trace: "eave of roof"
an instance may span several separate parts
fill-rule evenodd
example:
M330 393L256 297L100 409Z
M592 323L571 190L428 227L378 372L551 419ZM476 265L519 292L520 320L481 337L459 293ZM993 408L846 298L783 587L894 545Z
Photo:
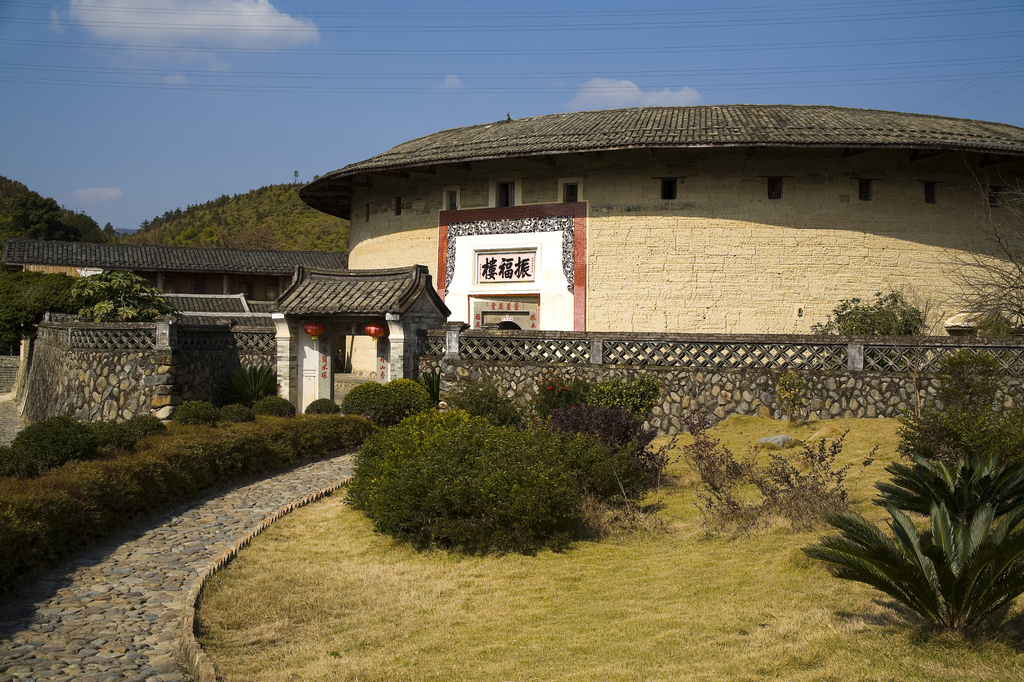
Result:
M292 284L277 298L277 308L285 314L334 314L381 317L389 313L402 314L408 311L421 295L426 295L435 308L447 316L451 313L434 290L427 266L416 265L404 268L369 270L319 271L297 267Z
M386 152L323 175L299 190L301 199L315 209L350 219L351 200L346 194L360 184L356 176L409 170L443 164L454 164L501 159L644 148L770 147L862 149L883 148L972 152L1024 156L1024 128L999 123L917 114L826 106L794 105L718 105L690 107L651 107L556 114L449 129L402 143Z

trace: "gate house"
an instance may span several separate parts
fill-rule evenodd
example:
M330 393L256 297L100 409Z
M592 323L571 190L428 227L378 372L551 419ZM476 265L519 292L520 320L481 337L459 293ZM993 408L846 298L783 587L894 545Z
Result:
M282 393L302 412L314 400L321 398L333 399L333 379L335 350L347 337L376 336L376 381L383 383L398 378L414 378L417 335L419 331L439 328L451 313L437 294L426 265L415 265L396 269L328 271L297 268L291 284L277 301L278 312L273 314L277 343L277 371Z

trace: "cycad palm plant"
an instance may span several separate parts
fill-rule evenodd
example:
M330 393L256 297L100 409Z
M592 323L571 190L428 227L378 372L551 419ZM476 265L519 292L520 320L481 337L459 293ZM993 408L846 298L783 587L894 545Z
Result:
M918 460L913 467L896 466L893 483L879 486L884 498L878 502L888 510L892 538L858 514L847 511L826 516L828 522L842 534L827 537L803 550L808 556L826 562L831 573L837 577L869 584L942 627L958 630L974 630L1024 591L1024 529L1018 528L1024 520L1024 506L1019 499L1018 463L1001 464L997 453L948 467ZM931 528L921 533L905 511L920 511L925 503Z
M879 483L875 486L881 494L877 504L889 503L905 511L928 515L933 503L944 504L952 516L959 519L973 515L983 504L991 505L997 518L1024 504L1024 463L1019 460L1002 461L998 450L986 456L962 460L954 464L931 461L917 455L912 455L913 467L896 461L885 468L892 476L892 481Z
M227 404L241 404L251 408L264 397L277 395L279 388L274 369L268 366L239 368L229 378L228 383L224 388L222 394L222 403Z

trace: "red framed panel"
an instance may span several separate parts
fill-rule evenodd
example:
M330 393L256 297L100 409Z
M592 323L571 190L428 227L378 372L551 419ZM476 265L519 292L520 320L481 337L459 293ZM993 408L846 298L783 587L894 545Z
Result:
M437 292L443 301L447 280L447 232L449 224L456 223L507 219L544 218L571 215L574 220L574 292L574 331L586 331L587 253L587 202L570 203L536 204L511 207L441 211L439 215L437 277Z

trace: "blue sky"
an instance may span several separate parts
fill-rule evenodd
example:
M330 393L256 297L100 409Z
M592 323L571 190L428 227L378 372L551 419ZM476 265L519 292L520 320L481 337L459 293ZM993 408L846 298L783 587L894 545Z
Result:
M439 3L377 1L372 3L247 0L72 0L68 2L0 1L0 173L118 229L131 229L165 211L275 183L301 181L371 156L414 137L457 126L566 111L632 106L749 103L822 104L936 114L1024 125L1024 2L1020 0L870 0L813 2L807 0L622 3L591 0L587 2Z

